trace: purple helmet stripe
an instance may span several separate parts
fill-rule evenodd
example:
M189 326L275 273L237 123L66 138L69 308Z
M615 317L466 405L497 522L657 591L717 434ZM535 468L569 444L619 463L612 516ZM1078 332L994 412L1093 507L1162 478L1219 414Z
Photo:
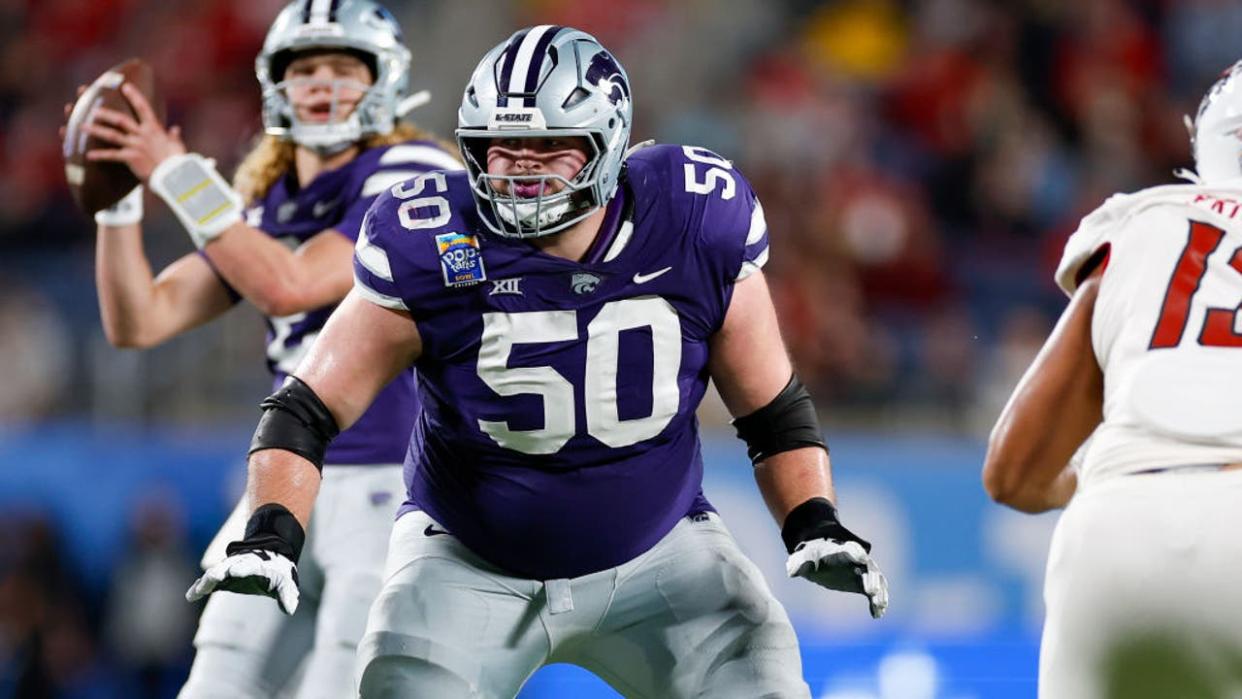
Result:
M505 50L501 63L501 69L500 74L497 78L498 106L508 106L507 88L510 80L517 53L522 42L529 30L524 30L514 35Z
M312 23L317 23L336 22L335 14L339 0L307 0L302 10L302 22L307 24Z
M547 57L549 47L557 34L564 28L560 26L552 26L541 36L535 47L526 75L523 93L527 95L524 99L524 106L534 107L535 94L544 63Z
M537 56L535 50L540 43L541 38L551 29L553 25L540 25L530 29L516 48L511 73L505 91L510 98L526 94L525 86L527 74L532 64L541 63L542 56ZM530 100L524 98L523 105L527 104Z

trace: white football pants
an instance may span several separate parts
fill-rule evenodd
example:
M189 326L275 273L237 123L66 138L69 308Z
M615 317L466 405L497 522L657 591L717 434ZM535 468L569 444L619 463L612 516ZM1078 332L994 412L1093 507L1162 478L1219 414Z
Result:
M299 563L300 603L293 617L281 612L274 598L225 592L212 593L200 620L194 643L197 653L187 682L179 694L179 699L269 699L276 696L303 699L337 699L353 696L356 647L362 635L371 603L380 589L387 545L395 514L405 495L401 465L326 467ZM204 555L204 566L222 559L228 542L242 538L250 507L242 500Z
M482 560L420 511L401 516L393 530L384 586L373 608L358 653L360 692L365 699L428 697L440 699L513 697L528 677L544 664L563 662L585 667L629 698L809 698L809 689L803 679L796 637L784 609L772 595L755 564L745 558L716 514L684 519L649 551L617 567L571 579L539 581L513 577Z
M1242 669L1242 471L1176 471L1122 476L1088 487L1075 496L1060 519L1051 544L1045 586L1047 617L1042 639L1039 696L1043 699L1142 699L1149 697L1240 696L1237 685Z

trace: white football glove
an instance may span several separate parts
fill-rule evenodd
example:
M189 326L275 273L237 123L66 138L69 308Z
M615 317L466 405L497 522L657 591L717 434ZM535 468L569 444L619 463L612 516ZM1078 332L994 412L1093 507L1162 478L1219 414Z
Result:
M296 564L280 553L259 549L251 549L234 553L213 566L191 585L186 594L187 601L193 602L205 597L216 591L227 591L244 594L266 595L274 598L285 613L292 615L298 606L299 592Z
M868 598L872 617L878 619L884 615L889 601L887 580L861 544L856 541L841 541L825 538L818 538L800 543L787 560L786 569L789 577L802 577L827 589L865 594Z
M299 593L296 563L305 541L305 533L302 526L286 507L278 503L268 503L257 508L251 515L246 525L244 539L229 544L226 548L227 557L209 568L187 591L186 600L193 602L219 590L245 594L264 595L274 598L285 613L292 615L298 606Z

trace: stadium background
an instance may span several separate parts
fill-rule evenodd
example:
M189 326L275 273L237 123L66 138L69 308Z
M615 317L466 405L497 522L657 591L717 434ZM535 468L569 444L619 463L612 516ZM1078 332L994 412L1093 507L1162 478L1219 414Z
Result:
M847 523L870 536L894 590L888 617L871 622L863 601L783 580L781 547L718 405L703 409L709 494L790 610L804 642L806 674L816 697L836 699L955 699L1034 696L1043 561L1054 517L1023 518L988 503L977 481L987 429L1064 304L1049 278L1063 242L1081 216L1111 194L1170 180L1172 168L1190 164L1182 119L1220 70L1241 56L1242 4L1222 0L820 1L597 0L390 0L414 53L413 87L431 89L434 102L413 114L418 122L449 136L461 88L480 54L520 25L548 22L582 27L611 47L630 73L637 112L634 138L703 145L734 159L762 196L775 243L768 272L791 350L824 415ZM252 60L282 0L0 0L0 697L171 697L187 669L196 608L181 601L197 557L244 482L243 451L269 381L262 368L262 324L249 307L151 352L117 351L102 338L93 283L93 226L67 200L56 128L74 88L130 54L153 62L173 123L182 124L188 144L231 171L260 124ZM556 667L536 674L523 697L615 696L581 672ZM165 208L150 201L145 242L156 267L191 249Z

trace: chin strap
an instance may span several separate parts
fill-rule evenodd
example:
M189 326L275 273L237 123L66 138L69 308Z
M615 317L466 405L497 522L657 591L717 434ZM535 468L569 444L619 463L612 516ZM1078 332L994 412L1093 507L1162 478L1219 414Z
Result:
M648 139L632 145L627 149L623 155L622 161L627 159L636 152L648 147L654 146L656 142L655 139Z
M416 109L427 104L431 101L431 93L427 90L421 90L400 101L397 105L395 111L396 118L401 119Z
M1203 184L1203 179L1193 170L1185 168L1174 168L1171 175L1178 179L1189 181L1190 184L1199 185ZM1190 140L1191 150L1195 149L1195 120L1190 118L1190 114L1181 114L1181 122L1186 128L1186 133L1190 135Z
M1175 177L1186 180L1194 184L1199 185L1203 184L1202 178L1193 171L1185 168L1176 168L1171 172ZM1190 137L1193 149L1196 129L1193 120L1189 115L1183 114L1183 123Z
M512 226L523 228L529 228L542 229L554 225L562 220L568 212L570 207L570 200L566 196L563 201L540 205L535 202L508 202L504 204L498 204L496 210L499 217Z
M298 145L311 150L317 155L324 158L332 156L344 151L354 145L354 141L345 140L336 143L316 145L308 145L300 143Z
M1175 177L1186 180L1197 185L1203 185L1204 183L1201 177L1191 170L1186 168L1176 168L1171 172Z
M396 120L400 120L416 109L427 104L431 101L431 93L427 90L421 90L401 100L395 107L394 115ZM344 139L328 144L309 144L300 142L290 134L291 140L323 157L331 156L341 152L354 145L357 140Z

